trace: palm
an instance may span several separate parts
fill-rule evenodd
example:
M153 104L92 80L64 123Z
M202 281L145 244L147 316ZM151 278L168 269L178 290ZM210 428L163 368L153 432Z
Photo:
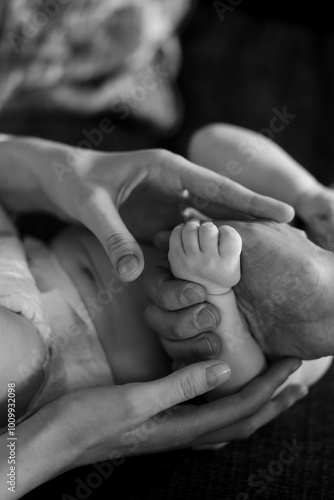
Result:
M312 358L330 354L334 354L333 349L334 340L330 336L334 323L332 308L333 294L329 276L330 270L334 262L332 255L311 243L297 230L289 226L270 222L250 223L232 222L230 223L241 235L243 240L242 267L242 279L235 289L239 307L252 332L264 351L270 356L285 355L294 355L305 358ZM332 265L328 267L329 259L333 260Z
M130 196L121 206L119 211L122 218L127 227L133 236L140 241L152 242L154 234L159 231L174 229L174 226L183 221L179 206L174 198L165 195L160 192L158 196L149 184L143 186L139 186L132 192Z

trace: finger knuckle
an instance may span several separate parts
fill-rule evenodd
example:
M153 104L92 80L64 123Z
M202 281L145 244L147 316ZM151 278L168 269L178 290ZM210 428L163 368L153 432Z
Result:
M135 389L128 389L126 393L124 394L122 403L123 405L123 412L131 421L136 422L141 420L142 414L142 405L137 396Z
M162 307L167 310L171 310L172 309L171 304L171 299L169 291L165 288L164 287L162 282L157 282L156 285L155 296L156 294L156 300L161 306Z
M249 197L249 199L247 209L250 212L256 211L259 207L259 196L255 194L254 194Z
M187 374L186 374L181 377L179 384L179 388L181 395L184 399L185 400L189 400L195 398L197 394L196 385L196 383L194 379L191 375Z
M110 254L115 253L119 253L124 247L128 242L128 240L124 234L120 233L116 233L114 234L109 236L105 238L105 246L107 250Z
M170 158L172 154L171 152L163 148L157 148L155 151L155 153L160 165L164 167L168 166L169 162L170 162Z
M182 319L180 319L180 317L176 315L175 314L172 318L171 327L172 333L175 337L179 339L183 339L185 335L184 323Z
M150 150L147 154L147 159L148 159L147 163L150 168L153 168L160 167L164 168L168 166L170 162L170 156L172 153L165 149L161 148L157 148Z

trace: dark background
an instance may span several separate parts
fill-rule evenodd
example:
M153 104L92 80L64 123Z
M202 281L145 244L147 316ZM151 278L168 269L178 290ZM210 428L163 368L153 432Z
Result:
M181 35L184 57L178 83L184 104L184 121L168 136L148 126L137 128L135 122L120 123L111 143L105 140L101 149L111 150L124 143L124 148L163 146L185 155L187 142L192 132L202 125L216 121L230 122L257 130L267 127L273 114L273 107L281 111L284 106L297 117L281 132L273 139L327 185L334 181L332 163L334 155L334 83L333 78L334 36L330 3L249 2L245 0L221 21L211 2L200 2L192 17L185 22ZM94 467L86 467L72 471L42 486L24 498L31 500L47 498L51 500L75 498L145 500L212 499L233 500L258 499L334 499L334 439L333 400L334 386L333 369L310 392L309 396L246 441L230 444L220 452L204 452L182 451L151 456L127 458L123 464L115 467L112 475L95 489L90 481ZM83 127L92 130L105 115L86 118L71 113L55 112L51 114L40 109L34 109L18 115L4 113L0 118L0 130L18 134L29 134L75 144L80 141ZM247 480L261 468L267 471L272 461L278 460L285 441L292 444L294 438L304 449L293 463L285 466L278 476L269 475L263 492L258 491L261 485L249 485ZM45 235L51 226L40 218L36 229ZM78 478L89 487L86 491L76 492Z

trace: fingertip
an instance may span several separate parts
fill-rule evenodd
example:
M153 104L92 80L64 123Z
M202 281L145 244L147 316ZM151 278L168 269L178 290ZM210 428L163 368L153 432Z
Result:
M206 370L206 379L209 387L217 387L227 382L231 377L231 370L228 364L224 363L225 362L221 362L210 366Z
M143 255L129 254L123 256L118 260L117 267L117 271L120 279L124 282L131 282L137 279L141 274L144 268L144 259Z
M200 304L198 303L203 303L206 299L206 294L204 288L196 285L187 285L183 290L180 295L180 299L182 304L187 307L193 305Z
M280 204L279 208L277 212L276 221L282 223L287 223L291 222L294 218L295 216L295 212L294 208L290 205L286 203L282 202L278 203Z
M309 392L309 387L305 385L303 386L299 386L298 394L297 396L297 400L301 399L307 396Z

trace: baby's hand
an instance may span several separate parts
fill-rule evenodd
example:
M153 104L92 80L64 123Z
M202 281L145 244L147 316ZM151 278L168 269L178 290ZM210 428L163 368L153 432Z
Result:
M328 250L334 251L334 190L326 187L318 183L315 187L299 195L295 204L296 213L302 218L307 225L313 238L318 245Z
M179 279L188 280L202 284L206 289L208 293L217 295L225 293L238 283L240 279L240 255L242 247L242 241L240 236L236 230L229 226L220 226L219 228L213 223L209 221L202 224L195 220L177 226L173 231L170 238L170 248L168 256L174 276Z

